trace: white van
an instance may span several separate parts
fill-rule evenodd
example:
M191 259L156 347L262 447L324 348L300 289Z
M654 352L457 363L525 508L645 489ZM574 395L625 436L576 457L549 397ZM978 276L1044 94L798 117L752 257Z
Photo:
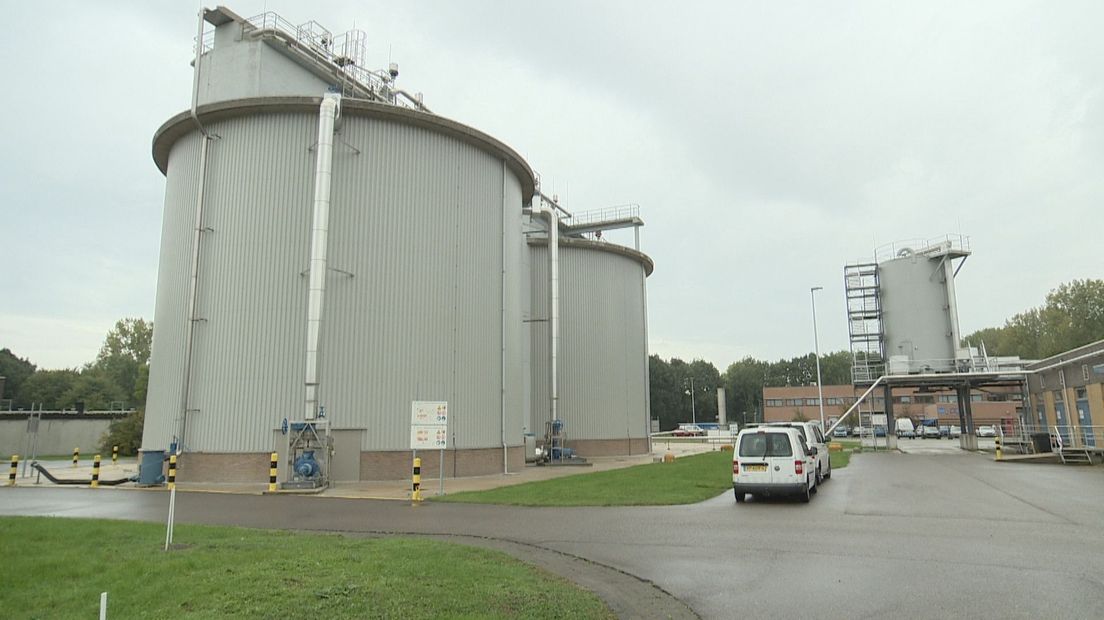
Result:
M811 494L816 493L815 462L815 448L808 448L801 430L786 426L760 426L741 430L737 438L733 456L733 486L736 502L743 502L747 494L758 495L796 495L804 502L808 502Z
M818 421L806 421L802 422L773 422L762 424L766 426L793 427L801 430L807 447L815 449L815 479L816 485L820 485L824 479L831 479L831 462L826 440Z
M905 417L901 417L895 419L895 429L897 437L902 438L914 438L917 436L915 427L913 421L909 418Z

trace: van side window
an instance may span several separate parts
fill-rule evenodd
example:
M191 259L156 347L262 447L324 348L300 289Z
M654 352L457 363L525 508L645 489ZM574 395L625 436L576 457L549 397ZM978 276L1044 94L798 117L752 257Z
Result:
M781 433L772 433L767 436L770 438L770 456L792 456L792 450L788 434Z

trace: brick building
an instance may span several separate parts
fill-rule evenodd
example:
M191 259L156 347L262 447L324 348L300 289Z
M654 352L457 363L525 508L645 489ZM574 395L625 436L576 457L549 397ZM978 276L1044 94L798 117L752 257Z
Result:
M955 391L926 391L921 388L894 388L894 418L908 417L918 424L921 420L937 419L939 425L959 425L959 411ZM768 387L763 388L763 418L767 423L805 419L812 420L819 419L819 403L817 385L804 386ZM1018 418L1023 400L1023 394L1017 389L993 387L973 390L971 394L971 407L976 425L995 424L1002 420ZM862 392L850 385L824 385L825 419L837 418L853 405ZM885 413L885 401L880 389L862 405L862 411L869 414L871 404L875 413ZM846 426L855 426L855 421L850 418Z

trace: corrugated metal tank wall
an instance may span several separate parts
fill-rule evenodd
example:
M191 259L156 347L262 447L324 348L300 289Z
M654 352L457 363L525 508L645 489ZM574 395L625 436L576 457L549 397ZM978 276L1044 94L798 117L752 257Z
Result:
M644 263L636 257L613 251L609 244L564 239L560 247L561 319L559 361L559 416L565 421L569 442L605 440L602 453L629 453L629 443L620 444L616 441L647 438L647 358L645 338L644 292ZM530 240L531 306L531 427L538 436L543 435L549 415L549 365L548 250L545 239Z
M322 327L320 397L335 428L365 428L365 450L407 450L411 399L448 399L458 447L501 447L501 399L505 394L508 444L518 446L528 411L523 399L521 306L520 211L523 198L522 182L497 154L433 129L432 118L414 124L345 107L335 142L327 288ZM208 129L219 137L210 145L201 258L199 306L195 335L186 449L199 452L268 452L282 418L297 418L302 412L308 255L317 123L317 112L253 112L208 123ZM193 226L198 176L199 135L193 130L177 138L166 158L167 188L144 448L164 448L179 428ZM508 374L504 386L500 376L503 354ZM507 326L505 344L501 336L504 313Z
M943 371L953 369L956 350L949 307L948 287L953 287L953 278L948 279L947 266L939 260L917 254L881 262L878 266L886 355L890 357L904 355L914 362L910 366L910 371L919 371L929 367L933 370Z

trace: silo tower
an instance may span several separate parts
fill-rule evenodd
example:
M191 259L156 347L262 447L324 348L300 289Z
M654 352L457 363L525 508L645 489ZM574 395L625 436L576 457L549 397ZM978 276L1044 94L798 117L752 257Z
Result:
M850 340L854 363L853 367L856 380L871 380L882 374L909 374L950 372L968 368L972 355L961 347L954 278L970 253L969 238L961 235L949 235L939 239L899 242L884 246L875 251L875 262L855 263L844 268Z

